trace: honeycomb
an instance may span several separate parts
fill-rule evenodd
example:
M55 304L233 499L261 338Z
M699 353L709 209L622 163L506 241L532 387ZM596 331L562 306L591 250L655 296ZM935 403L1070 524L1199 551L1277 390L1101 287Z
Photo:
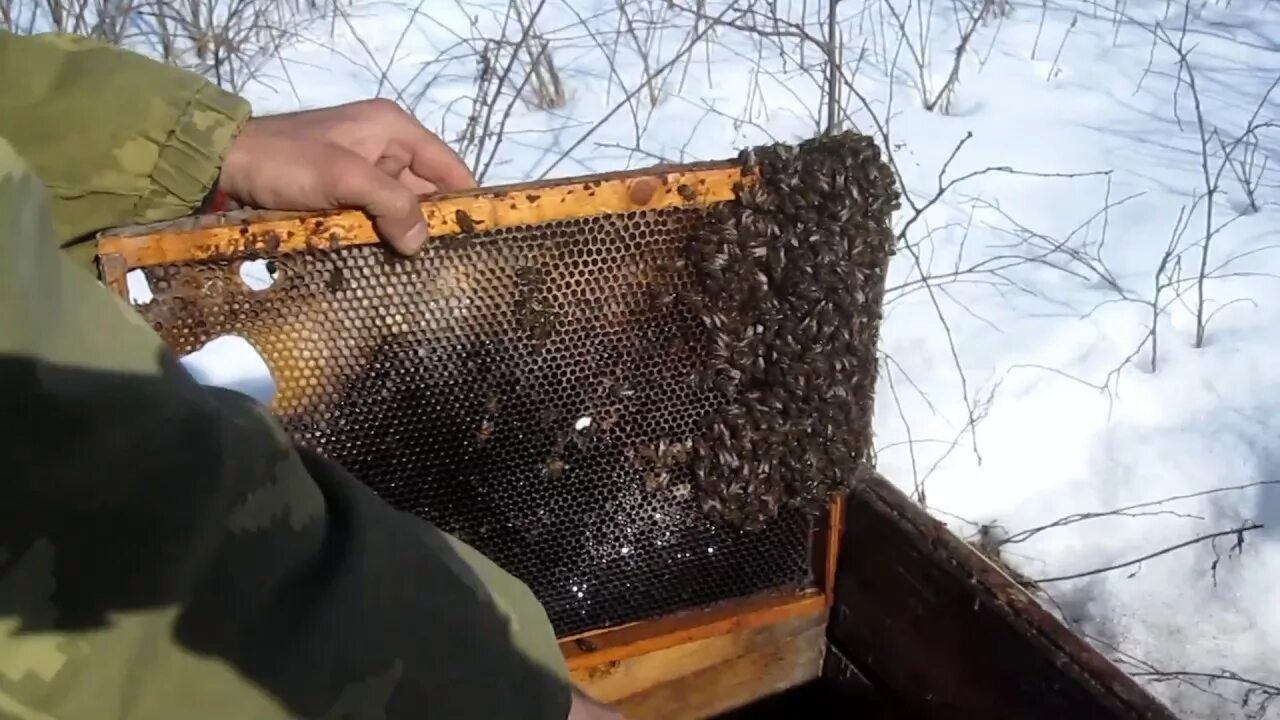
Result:
M482 229L459 209L455 228L409 259L374 244L316 243L286 251L242 226L239 250L143 264L155 299L137 308L173 350L183 355L222 335L243 335L263 354L278 385L273 410L295 441L339 463L395 507L419 515L474 546L531 587L562 637L784 587L814 586L815 511L846 486L869 443L875 345L891 198L878 190L893 182L869 143L815 146L805 153L762 150L762 164L794 178L764 178L757 189L736 186L733 202L681 203ZM733 279L761 275L751 262L772 262L784 282L817 259L836 269L800 276L798 289L764 297ZM750 235L795 245L787 230L812 235L818 255L739 252L729 246ZM805 348L762 346L752 330L765 321L808 343ZM266 259L273 283L257 291L240 280L241 264ZM852 244L851 231L869 238L850 263L833 257L821 237ZM696 192L684 184L674 189L687 202ZM787 403L787 413L771 412L770 404ZM824 297L849 318L835 318ZM756 163L745 154L744 178ZM805 173L806 156L821 173ZM758 304L772 319L752 316Z
M414 258L397 258L376 244L277 257L271 288L256 293L234 281L236 259L157 266L146 270L156 300L139 308L175 352L186 353L223 334L243 335L271 365L279 390L273 409L295 441L339 463L394 506L421 516L476 547L532 588L561 636L667 614L676 610L809 581L809 520L800 512L787 513L755 532L720 528L699 511L686 470L674 470L664 488L649 488L635 449L693 433L700 418L721 401L716 391L699 388L694 376L699 325L684 306L666 300L692 282L662 265L703 218L699 210L670 209L503 228L431 247ZM183 288L207 288L197 301Z

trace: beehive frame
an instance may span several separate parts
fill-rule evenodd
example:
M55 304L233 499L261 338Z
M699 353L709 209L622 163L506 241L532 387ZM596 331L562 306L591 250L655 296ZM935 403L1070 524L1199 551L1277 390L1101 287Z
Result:
M549 183L509 185L433 197L421 203L431 229L431 243L480 230L487 231L595 216L672 208L702 208L734 199L736 183L752 181L735 162L722 162L663 167L559 180ZM162 225L122 229L104 234L98 241L99 269L104 283L127 299L126 275L133 270L175 264L257 257L280 257L299 252L336 250L379 243L367 217L358 211L316 215L252 212L190 218ZM788 587L677 612L655 619L563 635L562 648L571 668L582 669L691 641L802 615L824 613L832 601L842 513L841 501L836 499L812 538L811 559L816 587ZM271 367L277 378L284 368Z

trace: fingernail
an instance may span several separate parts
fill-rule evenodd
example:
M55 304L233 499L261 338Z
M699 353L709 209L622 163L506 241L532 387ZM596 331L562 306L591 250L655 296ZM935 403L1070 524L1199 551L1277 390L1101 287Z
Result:
M403 244L405 252L409 254L417 253L425 243L428 237L428 228L424 222L420 222L407 232L403 239Z

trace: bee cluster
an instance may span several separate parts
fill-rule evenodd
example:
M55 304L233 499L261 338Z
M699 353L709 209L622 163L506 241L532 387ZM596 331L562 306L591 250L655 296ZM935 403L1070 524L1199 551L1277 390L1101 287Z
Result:
M716 208L687 247L687 261L697 281L691 302L706 331L702 380L721 391L726 400L703 420L700 433L693 438L690 466L700 506L716 520L734 526L757 527L789 506L815 512L825 507L831 495L848 489L869 447L878 335L885 271L895 243L889 220L900 204L893 175L871 139L852 132L812 139L796 146L777 144L742 152L744 179L734 201Z
M641 443L630 451L632 462L644 469L644 480L647 491L654 492L668 488L671 476L687 463L692 443L688 441L673 442L663 438L654 443ZM677 486L674 490L679 493L684 486Z

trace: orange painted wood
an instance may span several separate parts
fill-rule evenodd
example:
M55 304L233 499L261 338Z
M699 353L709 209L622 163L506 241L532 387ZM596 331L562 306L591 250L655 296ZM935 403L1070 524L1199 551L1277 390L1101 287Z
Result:
M611 173L535 184L510 185L428 197L420 204L429 223L431 238L603 214L686 206L698 207L734 199L734 185L744 180L739 166L725 162ZM343 246L372 244L378 241L368 217L359 211L322 213L245 212L195 217L158 225L120 229L98 236L98 256L120 256L128 269L174 263L259 254L273 256L312 249L335 249Z
M816 679L821 669L824 647L825 615L797 616L760 627L744 629L725 635L695 641L621 661L614 661L572 673L574 681L584 693L617 707L630 720L681 720L711 717Z
M825 534L826 548L823 570L822 589L826 597L828 608L832 603L834 598L840 547L844 529L844 496L838 496L832 504L828 514L828 523Z
M699 640L806 615L820 616L826 612L826 599L820 591L812 589L795 589L728 601L703 608L681 612L650 621L630 624L562 639L561 648L571 671L629 658Z

